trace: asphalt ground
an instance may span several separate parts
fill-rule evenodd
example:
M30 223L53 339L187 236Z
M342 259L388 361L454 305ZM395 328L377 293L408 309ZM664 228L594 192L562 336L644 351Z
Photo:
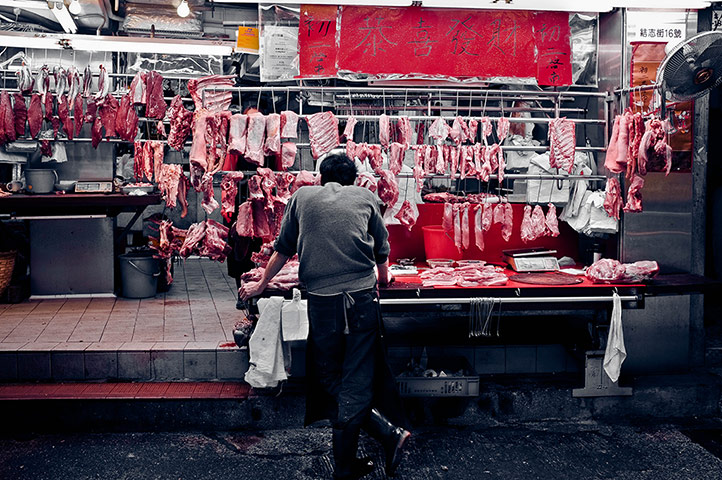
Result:
M395 479L632 479L637 480L692 479L722 479L722 461L715 454L722 455L722 421L708 421L703 425L614 425L591 422L542 422L461 427L451 426L419 428L415 430ZM53 434L24 434L0 437L0 478L5 480L160 479L204 479L235 478L311 480L331 478L330 431L325 426L252 432L172 432ZM382 452L373 440L363 436L360 448L362 454L372 456L378 467L367 479L384 479Z

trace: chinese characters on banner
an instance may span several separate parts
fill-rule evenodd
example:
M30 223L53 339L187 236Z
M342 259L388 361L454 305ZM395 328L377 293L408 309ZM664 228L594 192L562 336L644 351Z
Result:
M298 44L300 67L300 76L304 78L318 78L333 77L337 74L336 63L336 31L338 7L334 6L312 5L302 5L299 27Z
M570 39L570 30L567 12L544 12L535 14L534 23L534 31L537 50L537 81L539 85L547 85L552 86L569 85L573 84Z
M529 12L424 9L414 7L402 8L343 7L341 15L338 66L339 70L373 75L394 74L416 74L447 77L535 77L534 52L534 40Z

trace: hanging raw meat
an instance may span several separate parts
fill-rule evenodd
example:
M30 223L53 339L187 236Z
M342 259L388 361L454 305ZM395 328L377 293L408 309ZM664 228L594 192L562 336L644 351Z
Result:
M83 109L83 99L79 94L75 99L73 111L74 132L75 136L79 136L82 130L83 125L85 121Z
M244 176L242 172L229 172L223 176L220 186L221 190L221 213L226 220L226 221L230 223L235 212L235 202L238 190L238 182L242 180Z
M0 144L4 144L16 140L16 131L13 108L10 95L7 90L3 90L0 94Z
M295 142L284 142L281 147L281 168L284 170L288 170L294 165L297 152L297 148Z
M508 136L510 127L510 121L505 117L500 117L497 121L497 135L499 143L503 142L504 139Z
M605 191L605 198L603 206L609 216L618 220L620 219L620 212L622 204L621 191L621 187L619 182L616 177L611 177L607 179Z
M533 236L533 241L546 235L546 219L541 206L537 204L533 209L531 216L531 220Z
M181 164L162 164L156 177L158 188L166 205L166 207L172 209L176 207L180 182L180 178L183 174Z
M361 187L366 188L373 192L376 192L378 187L376 177L372 174L368 172L360 172L356 178L355 185Z
M13 107L14 127L17 139L25 136L26 126L28 115L24 97L21 93L18 92L13 95Z
M628 190L626 203L623 209L625 212L634 213L642 212L642 197L641 190L644 185L644 178L638 175L634 175Z
M352 140L347 140L346 142L345 151L346 155L353 161L356 157L356 147L357 147L356 143Z
M485 116L480 119L482 130L481 135L485 145L487 141L486 139L492 134L493 128L492 122L490 118Z
M161 120L165 117L167 106L164 99L163 78L158 72L152 71L147 73L146 83L147 87L146 117Z
M383 159L381 145L376 144L372 145L369 145L369 161L374 172L380 174L383 164Z
M116 137L117 133L115 125L119 104L113 95L108 94L98 106L98 113L105 131L106 138Z
M449 136L453 142L457 145L459 145L469 139L469 127L461 116L457 116L453 123L450 131Z
M401 223L401 224L406 226L408 228L409 232L415 224L418 216L418 211L416 211L412 205L408 200L404 200L401 208L395 216Z
M637 165L640 146L644 131L644 122L641 113L638 112L632 115L631 121L629 125L629 144L627 154L627 162L626 177L629 181L638 171L638 165Z
M339 137L338 120L332 112L328 111L314 114L306 118L309 132L309 138L313 157L317 159L322 155L330 151L339 145L340 141Z
M468 122L469 131L468 138L469 142L473 143L472 144L476 142L477 132L479 123L477 119L471 118Z
M616 115L614 122L612 132L607 149L606 153L604 166L611 172L616 173L620 173L627 168L623 164L627 157L622 157L622 163L620 166L619 149L620 142L625 140L620 139L620 133L622 130L622 123L623 115ZM624 120L626 126L626 119L625 121Z
M409 120L407 116L402 116L398 118L397 127L399 134L398 142L408 146L412 143L412 139L413 131Z
M42 128L43 120L42 103L41 94L33 94L31 98L30 105L28 109L28 123L31 137L35 138Z
M303 186L311 186L316 183L314 175L310 171L302 170L296 174L296 178L291 188L291 193L293 193L297 190Z
M170 130L168 136L168 145L172 148L178 151L182 151L185 141L190 133L193 120L193 113L187 110L184 106L180 95L176 95L171 102L169 114L170 122Z
M53 70L53 75L55 82L55 94L57 98L64 95L67 90L68 86L67 77L67 73L63 67L56 66Z
M44 106L46 102L46 97L50 92L50 81L49 70L47 65L43 65L38 72L37 79L36 83L37 91L41 96L41 101Z
M254 113L248 116L248 122L246 138L246 147L245 156L246 160L259 166L262 166L264 161L263 149L264 141L264 136L266 129L266 117L259 113Z
M115 124L117 133L120 138L126 141L133 141L137 133L138 123L138 117L135 111L130 94L126 94L121 100L116 116L116 120Z
M264 154L269 155L279 153L281 149L281 144L280 125L281 119L280 115L275 113L267 115L266 120L266 139L264 145Z
M439 145L443 144L446 139L449 135L451 129L444 118L440 117L433 122L429 128L429 137L433 138L438 146Z
M91 144L93 148L97 148L102 139L102 122L100 116L96 115L92 124L91 129Z
M481 221L482 229L485 232L489 231L491 227L493 221L494 211L493 205L490 203L483 203L483 208Z
M647 171L647 165L650 161L654 165L665 164L665 176L670 173L672 158L672 148L668 145L666 132L667 128L666 123L657 117L654 117L646 123L646 131L642 137L638 153L637 172L641 175L646 175Z
M414 160L413 177L416 182L416 191L420 193L423 187L425 174L424 165L423 166L425 149L424 146L420 145L414 147Z
M385 203L387 207L393 207L398 200L399 193L398 184L395 176L390 170L381 170L378 172L380 177L378 181L378 194L380 199Z
M32 75L30 67L25 61L23 61L20 69L16 72L17 80L17 84L18 88L23 95L27 95L31 93L35 84L35 80Z
M454 243L458 251L461 252L462 248L462 242L461 219L461 206L458 204L453 204L452 207L453 227L454 237Z
M474 234L475 244L477 248L481 251L483 251L485 246L484 244L483 231L483 225L482 212L483 210L482 205L476 205L475 215L474 230Z
M356 118L352 114L347 118L344 130L342 136L346 138L347 142L349 141L353 141L354 135L354 129L357 122Z
M548 234L552 237L557 237L560 233L558 223L558 221L555 204L549 203L548 206L548 211L546 215L546 229Z
M110 90L110 80L109 75L107 71L103 65L100 65L99 68L98 91L94 96L96 102L100 105L108 95Z
M234 87L236 75L213 75L200 78L188 80L187 85L189 93L194 102L196 111L204 108L212 112L228 110L233 98L231 90L216 90L220 88Z
M511 237L513 224L513 209L511 203L504 202L496 205L493 212L493 223L501 223L502 227L501 231L503 239L508 242Z
M281 112L281 131L280 136L284 138L297 138L298 136L297 130L298 126L298 121L299 117L295 112L286 110Z
M246 131L248 120L248 116L243 114L235 114L230 118L229 133L228 152L236 154L244 154L246 150Z
M82 92L81 96L84 98L90 97L92 88L92 72L89 65L84 69L83 75L82 88Z
M201 205L208 215L211 215L219 206L218 202L215 200L213 186L213 175L209 173L204 173L201 184L201 188L203 195Z
M139 141L134 141L134 177L137 183L138 182L142 181L143 177L145 160L144 157L145 151L143 147L143 142Z
M549 137L550 145L549 149L550 167L555 168L559 168L571 173L574 163L576 143L575 126L574 122L563 117L552 119L549 123Z
M389 149L390 137L390 118L385 114L381 114L379 118L379 142L385 149Z
M535 239L531 216L532 208L529 204L524 207L524 212L520 231L521 239L525 244ZM500 205L498 208L502 207Z
M389 169L397 176L401 171L403 166L403 162L406 150L405 144L393 142L390 146L388 157L389 163Z
M64 94L59 97L58 102L58 115L62 123L63 129L68 139L73 140L74 126L70 116L69 104L66 96Z
M462 248L466 251L469 247L470 243L469 210L469 203L465 203L460 207L461 211L461 236Z
M453 204L448 202L444 204L444 210L442 220L442 227L445 232L449 233L453 232L454 225L453 208Z
M147 91L146 82L147 76L146 72L138 72L134 77L130 85L129 89L129 93L131 97L133 105L145 105L147 102Z

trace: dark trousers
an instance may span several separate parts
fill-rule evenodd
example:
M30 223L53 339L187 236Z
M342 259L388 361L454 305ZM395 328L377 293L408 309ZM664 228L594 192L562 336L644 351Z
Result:
M334 428L358 432L363 422L371 410L374 397L374 384L380 328L380 307L375 289L363 291L332 296L309 295L308 306L310 329L308 348L312 349L313 367L318 382L328 395L335 399L335 410L330 416Z

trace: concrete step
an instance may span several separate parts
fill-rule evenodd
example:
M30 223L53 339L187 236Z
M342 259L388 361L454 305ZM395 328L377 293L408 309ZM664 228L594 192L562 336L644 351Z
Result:
M75 342L58 344L34 343L15 345L6 343L0 344L0 382L31 381L105 381L110 380L141 381L168 381L175 380L198 381L225 381L242 380L248 368L248 348L238 348L233 342L165 342L81 343Z

